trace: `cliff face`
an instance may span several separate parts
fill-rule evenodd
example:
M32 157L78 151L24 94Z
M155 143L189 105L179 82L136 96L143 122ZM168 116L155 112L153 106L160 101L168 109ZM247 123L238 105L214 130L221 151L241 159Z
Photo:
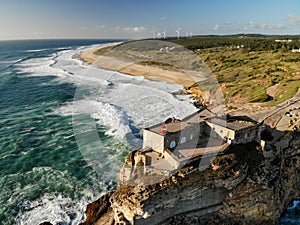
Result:
M203 171L199 170L199 162L195 161L164 181L149 186L125 186L119 185L114 193L103 197L97 202L91 204L87 210L88 216L84 225L91 224L105 225L112 224L208 224L276 224L281 215L293 199L300 195L300 133L291 131L276 133L276 139L268 142L268 149L263 151L258 143L253 143L231 147L226 154L217 156L209 162L211 166Z
M80 224L81 225L91 225L96 224L96 223L102 216L102 221L104 221L103 215L105 214L109 214L111 211L109 200L110 196L111 198L112 193L107 193L109 194L104 195L94 202L89 204L87 207L86 212L86 220L85 222ZM107 222L111 222L113 221L109 221ZM113 219L108 219L111 220Z

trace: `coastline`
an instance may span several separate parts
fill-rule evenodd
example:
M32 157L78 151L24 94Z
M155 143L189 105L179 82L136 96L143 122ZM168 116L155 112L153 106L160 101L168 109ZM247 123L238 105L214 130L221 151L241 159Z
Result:
M95 53L96 49L91 49L91 51L88 60L90 57L90 63L96 65L97 65L101 68L117 71L123 73L124 73L122 70L123 68L127 68L128 64L124 63L126 62L119 61L113 58L106 58L107 62L106 63L110 60L116 60L116 61L110 64L106 64L102 61L102 63L98 63L97 61L97 57L98 57ZM112 208L110 208L109 201L108 201L107 208L105 208L105 213L104 211L100 212L103 213L103 217L97 218L99 220L97 224L101 224L102 220L106 220L105 223L103 222L104 225L107 221L110 216L111 218L112 219L117 217L113 217L112 210ZM139 72L136 67L133 67L135 68L128 72L130 72L131 73L126 73L127 74L135 76L144 76L149 79L153 80L155 80L151 78L151 74L149 75L148 76L140 73ZM246 189L250 189L250 191L252 187L252 183L248 184L245 179L245 182L241 183L245 190ZM278 215L282 214L281 213L275 212L267 212L270 213L268 214L273 216L274 220L274 221L279 219ZM246 202L251 202L254 200L252 199L256 197L256 192L253 192L252 197L250 194L249 200L245 201ZM269 193L263 191L265 190L263 188L261 191L262 196L268 196ZM127 199L129 197L125 196L122 199L121 198L113 198L121 201L123 205L125 201L121 200L123 199ZM160 81L164 81L165 77L161 77L156 75L159 82ZM231 198L226 199L226 202L228 199L229 203L236 201L235 200L237 199L230 199L233 197L229 197ZM285 202L288 202L285 200L282 205L283 205L283 208L287 207ZM239 189L239 193L245 194L243 192L243 188ZM147 66L141 66L142 70L143 69L147 68ZM258 206L258 212L263 211ZM176 83L176 81L171 79L172 80L168 82L172 82ZM114 195L118 196L121 191ZM116 204L113 206L120 205L122 204ZM153 69L156 67L151 67L153 72ZM247 174L247 172L240 170L243 172ZM272 120L270 123L269 119L268 121L271 125ZM289 190L289 187L284 189ZM150 197L153 198L154 194ZM294 198L293 195L290 199ZM231 213L230 209L227 210ZM248 213L246 208L245 212ZM108 196L104 196L105 199ZM134 204L138 205L138 202ZM245 210L242 207L241 210ZM229 220L233 219L229 217ZM282 105L286 104L287 103L283 103ZM232 196L232 193L228 193L230 194ZM138 66L139 65L135 65L133 66ZM257 102L256 105L258 105ZM270 195L269 198L271 198ZM92 58L95 57L94 59ZM242 113L241 111L240 114ZM225 204L228 205L230 204ZM256 217L258 216L257 214Z
M105 54L103 55L96 54L97 51L106 47L114 46L121 43L113 43L102 46L89 49L81 53L79 59L89 64L97 66L99 68L119 72L123 74L134 76L142 76L151 81L166 82L173 84L181 85L183 89L177 90L188 95L195 101L195 105L207 104L211 96L209 92L195 84L196 82L205 80L206 79L200 76L195 76L197 80L193 79L188 73L192 71L181 71L172 69L172 67L166 69L164 66L157 65L153 62L154 66L144 65L120 59L122 57L109 56ZM227 108L228 112L234 113L240 115L250 112L252 116L258 115L261 116L273 109L274 111L274 106L267 106L265 102L248 102L242 101L238 98L233 97L232 99L228 99L227 105L233 109ZM274 96L274 87L267 90L267 91L270 96ZM225 91L226 86L223 85L219 87L225 89L220 91ZM283 104L289 102L288 98ZM170 54L176 54L175 52ZM133 56L129 54L128 56Z
M184 87L188 87L192 85L196 82L191 76L187 74L183 71L174 71L162 68L159 66L155 66L143 65L132 62L126 62L118 58L105 55L96 54L97 51L104 48L114 46L121 43L113 43L106 45L90 49L85 51L80 54L79 59L86 63L95 65L100 68L112 71L116 71L123 74L134 76L142 76L150 80L155 81L164 81L169 83L181 85Z

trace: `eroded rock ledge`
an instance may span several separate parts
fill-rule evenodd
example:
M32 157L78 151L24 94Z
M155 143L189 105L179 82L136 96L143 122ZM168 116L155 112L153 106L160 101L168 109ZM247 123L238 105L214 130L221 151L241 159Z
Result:
M268 142L268 147L263 151L258 143L243 144L232 146L225 154L216 156L210 163L209 167L203 171L199 170L199 161L187 165L175 174L162 182L145 186L131 186L119 185L116 191L102 197L97 201L89 205L87 209L87 219L83 225L94 224L100 225L127 224L224 224L276 224L281 215L293 199L300 195L300 133L295 131L280 132L273 130L271 134L277 138Z

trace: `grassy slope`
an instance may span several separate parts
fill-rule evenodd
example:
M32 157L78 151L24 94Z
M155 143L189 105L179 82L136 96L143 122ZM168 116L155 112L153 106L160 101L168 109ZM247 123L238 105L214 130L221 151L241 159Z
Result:
M296 48L300 48L300 36L275 36L253 35L243 35L243 39L240 35L233 35L229 36L198 36L189 38L175 39L168 39L166 40L183 46L197 53L200 57L206 63L216 76L222 88L229 107L235 107L230 105L229 100L240 102L264 102L268 106L276 105L292 97L297 91L300 86L300 53L292 53L291 49ZM148 54L154 55L156 59L160 59L162 54L152 50L151 46L142 46L137 50L134 51L126 49L126 44L125 49L121 48L117 51L118 57L126 59L128 54L136 56L145 52ZM161 65L156 62L146 61L140 60L136 63L162 67L167 69L176 70L169 65ZM98 50L96 54L102 55L116 48L114 46ZM289 44L275 43L275 39L290 39L295 40ZM273 92L273 101L267 94L267 89L276 84L278 84ZM244 48L237 49L236 46L244 45ZM137 46L139 42L133 41Z
M220 84L223 84L223 88L226 99L238 99L239 101L254 102L267 102L266 105L276 105L292 97L297 91L300 86L300 53L292 53L290 49L299 47L299 41L295 41L291 44L287 44L275 43L275 39L288 39L299 40L299 36L287 36L289 37L255 35L241 38L238 34L235 36L203 36L171 41L183 45L191 50L196 51L201 58L205 61L217 77ZM271 102L266 89L276 84L278 84L274 92L274 98ZM244 45L244 48L235 48L239 45Z
M300 86L300 54L298 53L275 51L248 51L244 49L212 48L214 49L206 49L198 52L199 56L204 60L216 75L220 83L226 85L225 94L226 98L237 97L242 98L250 102L264 102L268 100L267 89L273 85L278 84L277 90L275 92L274 99L268 103L274 105L292 97Z

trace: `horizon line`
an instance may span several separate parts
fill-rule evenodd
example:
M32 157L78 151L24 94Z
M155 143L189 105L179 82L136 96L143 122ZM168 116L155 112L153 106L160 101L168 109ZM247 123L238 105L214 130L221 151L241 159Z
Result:
M75 38L71 38L73 37L68 38L64 37L58 38L50 38L47 37L43 38L24 38L16 39L12 38L4 39L0 39L0 41L26 41L45 40L124 40L128 41L132 40L136 40L155 39L160 39L164 40L164 38L154 38L150 37L140 38L116 38L112 37L102 38L79 38L81 37ZM191 36L187 36L183 35L179 37L184 38L198 37L213 36L220 37L225 36L234 36L243 35L247 36L248 35L267 36L300 36L300 32L299 34L274 34L254 33L233 33L231 34L195 34ZM168 39L177 39L177 36L169 36L165 38Z

